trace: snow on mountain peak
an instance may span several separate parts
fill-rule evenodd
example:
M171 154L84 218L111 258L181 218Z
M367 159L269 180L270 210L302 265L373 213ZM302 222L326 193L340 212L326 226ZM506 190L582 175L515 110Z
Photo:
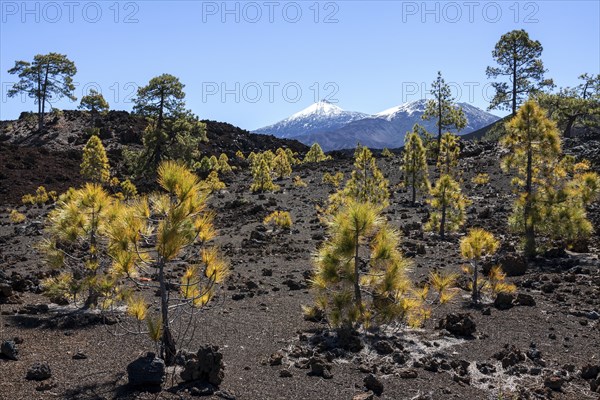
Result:
M322 100L290 116L288 120L303 118L312 115L327 116L331 116L338 115L344 113L343 109L333 104L326 100Z
M424 112L426 106L427 100L425 99L421 99L400 104L400 105L390 108L375 114L374 115L375 118L383 118L389 120L393 119L398 113L402 112L411 115L416 112Z

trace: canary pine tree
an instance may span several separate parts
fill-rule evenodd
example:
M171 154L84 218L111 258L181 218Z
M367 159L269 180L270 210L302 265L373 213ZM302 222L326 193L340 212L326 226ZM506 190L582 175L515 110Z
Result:
M447 232L453 232L458 230L465 222L466 217L465 212L466 206L471 203L462 193L459 183L453 179L450 175L442 175L435 184L430 193L431 197L428 201L434 210L430 213L430 218L425 227L428 230L434 231L438 232L443 241Z
M441 174L445 174L456 177L457 173L458 158L460 153L459 140L458 136L448 132L443 134L440 142L439 155L437 163L437 166Z
M233 170L229 163L229 159L227 155L225 153L221 153L218 159L218 171L223 174L229 174L233 172Z
M452 95L450 87L444 80L439 70L436 80L432 83L430 91L433 96L426 104L426 109L422 116L424 120L434 119L438 128L437 143L437 149L439 150L442 137L442 132L449 129L461 130L465 127L467 122L461 107L455 106L455 100Z
M83 160L81 166L81 175L88 180L95 183L107 183L110 178L110 168L108 158L104 147L99 137L94 134L90 138L84 147L83 152Z
M303 161L305 163L311 163L324 161L329 159L329 157L325 155L321 147L318 143L314 143L306 154Z
M38 107L38 128L41 132L44 127L44 117L46 105L52 100L65 97L75 102L76 98L73 94L75 90L75 86L73 82L73 76L77 73L77 69L74 63L65 55L57 53L36 54L32 62L24 61L16 61L15 66L8 71L9 74L15 74L21 79L11 87L7 93L8 97L13 97L21 93L26 93L28 97L33 98Z
M160 342L160 352L167 365L174 365L177 347L185 340L189 340L188 333L194 323L195 309L205 306L214 296L217 284L222 283L228 273L228 267L215 246L210 243L216 235L213 223L213 214L206 206L207 194L198 178L181 162L165 161L160 164L158 171L158 183L163 191L140 199L130 205L118 204L120 217L109 225L107 235L110 239L111 269L112 279L116 284L106 286L106 296L112 295L114 305L120 298L126 301L130 315L141 321L146 320L151 337ZM134 294L133 289L145 286L158 292L157 304L147 304L145 298ZM153 276L156 283L141 284L138 277ZM153 245L152 251L141 251L141 243ZM182 260L187 264L182 274L177 272ZM160 310L158 315L152 315L154 309Z
M60 197L54 209L50 213L47 221L46 238L41 245L50 266L60 272L59 277L47 279L44 284L45 291L53 297L69 298L76 303L80 294L87 290L87 296L84 301L84 307L96 306L100 295L99 280L104 274L108 256L107 250L106 231L119 215L113 213L116 199L112 198L100 185L93 183L88 183L83 188L69 191Z
M529 100L518 111L516 116L506 124L506 134L501 140L501 145L509 151L502 161L502 166L505 171L513 170L517 173L512 183L522 189L514 205L510 223L514 230L524 235L525 253L528 258L534 257L536 253L536 228L542 220L542 209L544 205L540 197L541 191L548 181L559 161L561 152L561 143L559 133L554 122L546 117L546 112L533 101Z
M226 184L219 179L218 172L214 170L210 172L205 180L201 181L202 188L206 190L210 193L216 192L222 190L226 188Z
M256 155L252 163L252 173L253 181L250 188L251 192L272 192L278 190L278 186L273 183L271 175L271 168L265 156L265 152L260 154Z
M372 203L350 201L344 205L334 217L328 231L328 238L319 249L314 261L314 271L312 286L316 293L316 306L326 312L332 326L355 329L361 326L367 327L373 324L404 320L418 307L418 301L411 294L411 285L405 274L409 265L398 250L399 234L389 226L381 216L378 207Z
M430 184L428 179L427 158L426 150L417 132L413 131L406 134L403 156L403 163L400 168L403 173L405 185L410 186L412 192L411 201L413 205L415 204L417 191L428 191Z
M359 202L367 202L385 209L389 204L389 195L388 182L378 167L371 151L366 147L358 145L355 151L354 158L354 169L352 172L351 177L346 184L344 190L344 195L350 199Z
M586 161L576 163L572 156L565 156L552 170L552 174L547 178L540 190L540 222L537 227L538 234L565 246L576 246L580 248L587 240L594 229L587 216L586 209L588 205L600 197L600 178L597 173L590 171L590 163Z
M92 88L87 95L82 97L80 104L78 108L81 109L88 110L91 115L91 126L94 127L95 125L95 121L99 114L104 114L109 110L109 106L108 102L104 99L103 95Z
M289 161L288 155L281 148L277 150L277 154L273 160L272 165L273 171L278 178L281 179L290 176L292 172L292 168Z
M492 86L496 92L490 104L490 109L496 108L510 110L515 117L518 108L528 96L535 93L544 87L551 85L553 81L544 79L545 68L541 59L543 48L539 41L530 39L529 35L524 29L509 32L501 36L494 49L492 55L499 66L495 67L487 66L486 73L488 78L505 77L507 81L492 82Z
M499 246L499 243L492 234L480 228L470 229L468 234L460 241L460 248L461 254L466 260L470 261L473 275L472 280L472 303L478 303L479 301L480 293L479 292L480 288L478 280L478 273L479 263L482 258L494 254L497 250Z

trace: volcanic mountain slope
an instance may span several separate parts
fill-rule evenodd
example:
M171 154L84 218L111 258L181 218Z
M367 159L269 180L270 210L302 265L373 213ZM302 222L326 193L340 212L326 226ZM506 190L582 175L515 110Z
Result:
M209 206L215 210L219 245L231 264L231 275L202 314L190 351L206 343L218 345L226 363L225 376L219 391L207 399L352 399L355 395L372 396L363 386L381 389L380 399L472 399L507 398L573 400L597 400L596 385L600 347L600 264L597 256L600 238L595 232L588 253L547 251L532 263L525 275L507 278L518 287L518 294L495 305L487 298L482 308L469 307L469 293L463 289L451 304L433 307L431 318L422 329L398 328L362 334L367 346L358 352L326 347L330 337L325 323L305 321L300 306L315 301L308 287L313 254L327 234L318 219L314 205L324 203L333 190L322 182L323 173L341 171L348 179L353 161L346 159L295 167L294 175L299 175L309 185L305 188L294 187L291 177L279 181L280 192L265 194L250 194L251 175L247 169L238 170L228 181L228 188L212 196ZM197 392L180 385L178 376L169 376L161 395L138 392L127 387L126 365L155 346L144 336L116 336L89 312L78 312L52 304L40 294L40 280L52 273L34 248L43 236L43 223L48 207L18 208L28 218L19 224L11 224L3 206L0 213L1 272L2 294L12 292L0 307L0 340L18 338L19 361L0 358L0 398L9 400L58 398L71 399L192 399ZM412 262L411 280L422 283L433 269L460 273L459 239L470 227L483 226L502 240L501 256L507 261L514 257L519 240L507 230L506 222L513 198L509 177L499 170L499 149L492 143L477 144L466 142L463 147L460 168L463 172L464 191L474 203L468 210L468 223L462 231L442 241L422 229L430 209L420 198L417 207L410 207L408 191L396 185L401 181L398 158L377 160L393 189L390 204L383 216L402 233L402 251ZM291 231L281 231L263 226L263 218L274 210L289 210L294 221ZM599 153L599 138L565 140L565 151L578 156ZM473 333L468 337L435 327L449 313L471 315L459 325ZM52 378L39 382L24 379L32 363L46 361L52 370ZM320 363L331 373L330 380L311 374L310 363ZM476 187L470 183L472 178L481 172L489 173L490 183ZM597 203L588 210L593 224L600 227L600 208ZM68 179L75 178L66 167L62 174ZM54 183L47 184L49 190L58 189ZM465 287L466 279L461 277L459 287ZM56 169L64 168L58 157ZM10 190L23 190L17 183Z
M86 112L71 110L65 110L55 114L47 114L45 118L45 129L43 133L37 132L36 120L30 113L23 113L17 121L0 121L0 142L17 146L43 148L54 151L65 151L82 148L87 140L83 132L91 126L90 115ZM297 152L306 151L307 147L294 140L283 140L270 135L258 135L227 123L208 120L203 120L207 125L207 132L208 142L201 145L201 150L211 154L227 150L233 154L239 149L245 152L260 151L281 147L288 147ZM101 116L96 120L95 127L100 128L100 136L107 150L118 150L124 145L140 145L147 123L145 119L125 111L110 111L105 116Z
M403 146L406 132L411 131L415 123L419 123L432 133L437 131L434 119L428 120L421 120L426 107L427 100L417 100L399 105L372 115L343 111L339 107L322 103L317 103L285 120L270 126L259 129L256 133L269 133L279 137L293 138L308 145L318 142L325 151L353 148L358 143L371 148L397 148ZM457 103L463 109L468 124L459 134L467 134L494 123L500 118L467 103Z
M57 116L47 115L44 133L37 132L36 119L24 112L17 121L0 121L0 200L0 204L18 204L24 194L35 192L36 188L41 185L51 187L60 192L81 183L80 174L81 150L88 139L84 133L90 126L89 114L83 112L66 110ZM227 123L206 120L208 142L200 144L200 150L205 154L218 156L224 152L232 159L237 150L241 150L247 154L251 151L258 152L281 147L290 148L295 152L304 153L308 148L300 142L293 140L280 139L273 136L253 134L245 130ZM143 132L147 124L144 119L124 111L110 111L107 115L99 118L96 122L103 143L106 148L113 168L118 169L122 163L121 150L125 145L140 149Z

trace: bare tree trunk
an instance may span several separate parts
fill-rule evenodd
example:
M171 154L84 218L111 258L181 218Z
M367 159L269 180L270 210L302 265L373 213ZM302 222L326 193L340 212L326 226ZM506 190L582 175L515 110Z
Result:
M164 261L159 259L159 280L160 288L161 306L162 326L161 349L161 358L165 361L166 365L174 365L176 353L176 344L171 332L170 328L168 312L168 296L164 271Z

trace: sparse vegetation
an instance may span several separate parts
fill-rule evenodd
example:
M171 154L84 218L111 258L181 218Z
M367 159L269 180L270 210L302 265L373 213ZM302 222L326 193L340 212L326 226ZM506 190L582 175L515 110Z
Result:
M344 177L344 173L340 171L339 171L334 174L328 173L330 172L326 172L323 174L322 181L323 183L332 185L336 190L340 186L343 181Z
M282 179L290 176L292 172L292 168L289 161L288 156L281 148L277 150L277 154L272 162L273 173L274 172L277 178Z
M271 212L264 220L263 222L266 226L272 224L280 228L289 230L291 227L293 222L290 213L286 211L278 211Z
M222 190L226 188L226 184L219 179L218 172L213 170L209 174L207 178L201 182L201 186L206 189L209 193L213 193Z
M293 183L294 187L298 188L302 188L307 187L307 183L298 175L295 175L293 179Z
M473 177L471 181L472 183L476 185L481 186L488 184L490 179L489 175L486 173L479 173Z
M314 143L306 154L303 161L305 163L312 163L325 161L329 159L331 158L327 156L326 156L323 151L321 147L318 143Z
M403 162L401 166L405 186L411 187L411 202L415 206L417 192L426 192L430 187L427 165L426 150L422 143L421 138L416 131L407 133L405 140L405 145L403 155Z
M15 209L13 209L10 211L9 218L12 224L18 224L23 222L26 220L26 216Z
M421 314L415 312L420 306L418 300L411 295L411 285L406 275L409 264L398 250L399 234L389 226L380 215L378 206L372 203L350 201L335 216L329 230L329 238L320 248L315 258L315 267L312 286L316 293L316 306L326 312L329 321L333 326L354 329L360 326L368 326L402 320L410 320L413 325L418 325L423 321L414 317Z
M442 175L435 184L430 192L431 198L427 200L433 209L430 215L430 218L424 229L437 232L443 241L447 232L455 232L465 223L466 215L465 211L466 207L470 202L462 193L459 183L454 180L450 175Z
M471 265L470 269L467 271L472 273L472 279L471 283L472 289L472 303L478 303L480 298L480 292L481 288L478 276L479 263L481 259L487 256L492 255L496 252L499 246L499 241L490 233L480 228L476 228L470 230L467 236L462 239L460 243L460 251L464 259L470 261ZM502 277L496 273L496 278L501 278ZM498 279L493 282L498 284Z
M268 161L268 156L266 156L264 152L255 157L252 163L252 173L253 181L250 190L253 192L271 192L276 191L280 188L273 183L271 175L271 169L270 164Z
M104 147L99 137L95 135L92 135L86 144L83 150L83 160L81 166L81 175L88 180L95 183L107 183L110 178L110 168L108 158Z

